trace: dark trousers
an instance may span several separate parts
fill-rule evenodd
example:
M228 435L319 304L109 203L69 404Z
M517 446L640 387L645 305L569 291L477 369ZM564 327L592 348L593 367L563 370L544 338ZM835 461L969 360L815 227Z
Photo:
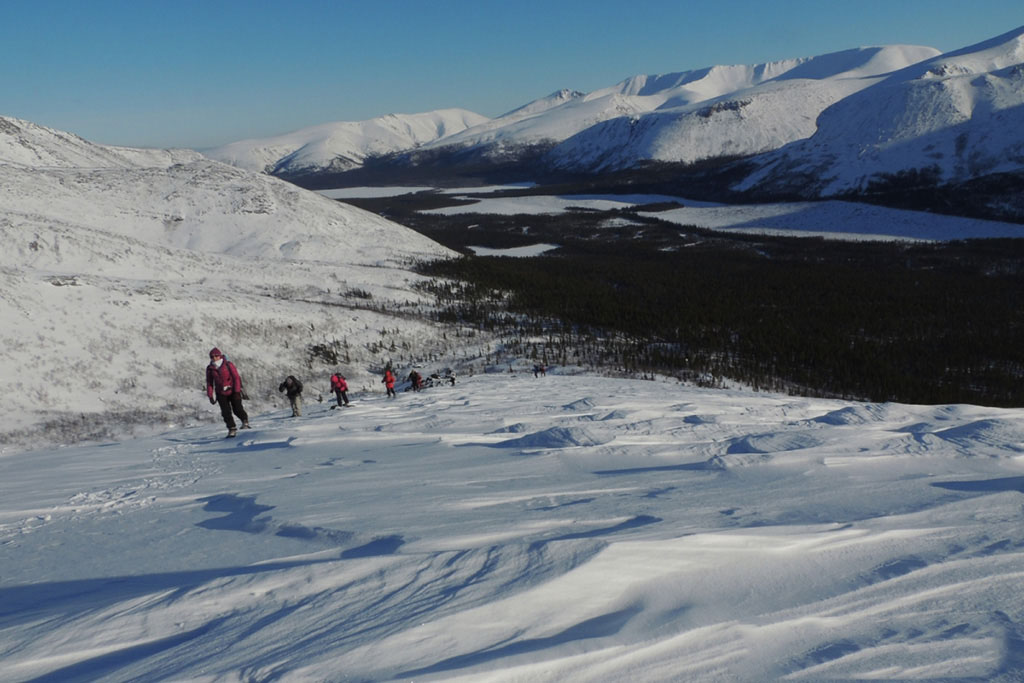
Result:
M338 405L348 405L349 401L347 396L347 392L339 389L334 389Z
M222 395L217 395L217 400L221 410L223 418L228 429L231 430L236 428L236 424L233 418L232 413L246 423L248 422L248 417L243 405L240 393L235 392L228 396Z

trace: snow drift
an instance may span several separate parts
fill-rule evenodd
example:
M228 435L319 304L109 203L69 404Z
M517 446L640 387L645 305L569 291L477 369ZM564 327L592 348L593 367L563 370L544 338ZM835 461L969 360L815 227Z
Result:
M381 390L353 393L352 407L333 411L314 405L298 420L286 408L253 415L254 429L227 441L220 426L174 428L153 437L0 457L0 648L5 680L535 681L1019 680L1024 673L1021 498L1024 412L959 405L858 404L748 392L694 389L665 382L499 372L386 400ZM592 438L492 446L511 422L537 435L565 434L585 420Z

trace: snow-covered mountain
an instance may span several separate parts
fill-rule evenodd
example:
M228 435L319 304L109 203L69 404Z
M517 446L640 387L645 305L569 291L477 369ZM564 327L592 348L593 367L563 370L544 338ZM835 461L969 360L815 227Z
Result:
M876 82L885 74L939 54L938 49L899 45L848 50L831 54L752 65L716 66L676 73L634 76L614 85L588 93L565 89L534 101L494 119L473 121L467 116L463 131L448 125L447 134L384 145L369 140L381 120L314 127L269 141L244 141L206 152L215 158L248 168L283 175L314 171L333 172L351 170L370 157L417 149L412 161L449 155L462 159L482 157L499 162L503 157L519 158L522 149L537 146L554 147L544 163L563 170L596 171L628 167L640 161L691 161L711 157L751 154L776 148L814 133L814 120L825 107ZM325 143L330 136L345 139L345 145Z
M786 60L755 65L717 66L698 70L653 76L639 75L589 94L566 97L555 106L538 109L529 106L428 146L479 146L545 142L560 143L548 154L548 163L567 170L597 171L624 168L641 161L693 161L709 157L757 153L813 134L815 117L821 110L849 94L874 83L882 75L939 53L936 49L914 46L890 46L852 50L810 58Z
M812 196L826 196L869 189L870 183L916 171L924 181L939 184L964 181L990 174L1024 171L1024 26L996 38L926 60L893 73L872 86L843 98L820 114L816 134L756 160L758 167L737 189L782 190Z
M391 316L423 300L410 286L420 278L408 270L411 261L449 256L450 252L419 234L377 216L325 198L275 178L232 167L186 151L131 150L94 145L76 137L12 118L0 118L0 265L0 372L8 387L0 396L0 410L5 417L0 441L22 442L44 429L87 434L91 425L120 414L125 421L159 421L195 412L204 385L203 372L209 347L219 346L246 367L248 389L257 405L274 400L276 385L286 373L309 369L311 349L345 353L353 360L352 381L369 381L366 368L375 358L367 349L383 341L420 351L441 336L427 324Z
M612 119L587 129L562 142L549 154L551 163L562 169L594 171L626 169L644 161L680 162L685 163L723 156L743 156L771 150L814 133L816 116L828 106L877 82L885 74L939 53L932 48L913 46L889 46L851 50L817 57L750 66L713 67L664 84L665 76L639 90L633 99L656 97L644 94L661 84L670 86L654 92L660 105L641 116Z
M335 122L310 127L272 138L245 140L203 151L211 158L249 170L279 175L293 175L319 171L339 172L358 167L368 156L378 156L412 148L453 135L467 128L486 122L488 118L463 109L449 109L410 115L393 114L361 122Z

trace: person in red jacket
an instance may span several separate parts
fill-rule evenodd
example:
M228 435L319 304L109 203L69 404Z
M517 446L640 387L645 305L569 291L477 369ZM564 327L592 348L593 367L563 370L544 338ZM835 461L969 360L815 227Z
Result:
M335 407L344 405L345 406L349 406L349 400L347 394L347 389L348 389L346 380L340 373L336 373L331 376L330 381L332 391L335 393L337 401L337 406L332 406L332 410Z
M394 388L395 384L395 378L390 368L385 370L385 372L382 381L386 387L387 397L395 399L396 395Z
M226 359L219 349L215 347L209 352L210 362L206 369L207 393L211 404L219 404L223 418L228 429L228 437L235 437L237 433L236 426L232 413L242 420L242 429L250 428L247 414L243 406L243 390L241 378L234 364Z

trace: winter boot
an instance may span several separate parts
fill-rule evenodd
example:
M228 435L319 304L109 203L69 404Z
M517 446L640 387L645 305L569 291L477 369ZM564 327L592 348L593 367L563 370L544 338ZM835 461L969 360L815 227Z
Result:
M242 423L242 429L251 429L251 427L250 425L247 421Z
M228 433L226 438L231 438L236 437L237 433L237 432L236 428L229 428Z

